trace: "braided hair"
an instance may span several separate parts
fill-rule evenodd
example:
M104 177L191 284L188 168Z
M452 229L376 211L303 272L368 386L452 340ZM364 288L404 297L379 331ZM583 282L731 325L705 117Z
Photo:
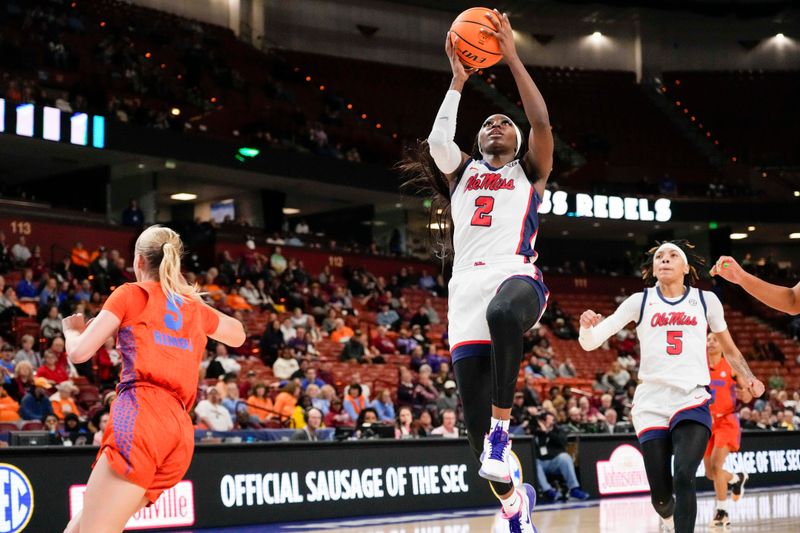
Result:
M705 271L706 260L695 251L695 246L686 239L677 239L675 240L658 242L644 254L640 267L640 271L643 279L647 285L654 285L656 281L653 269L653 262L655 254L659 247L664 244L669 243L674 245L681 249L685 254L688 262L689 272L685 279L688 285L693 286L701 279L701 273Z

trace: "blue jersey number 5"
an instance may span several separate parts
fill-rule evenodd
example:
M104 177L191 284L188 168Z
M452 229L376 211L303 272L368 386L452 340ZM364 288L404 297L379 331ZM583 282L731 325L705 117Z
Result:
M176 298L179 303L181 299L171 296L167 298L167 312L164 316L164 323L167 328L174 331L179 331L182 327L183 318L177 303Z

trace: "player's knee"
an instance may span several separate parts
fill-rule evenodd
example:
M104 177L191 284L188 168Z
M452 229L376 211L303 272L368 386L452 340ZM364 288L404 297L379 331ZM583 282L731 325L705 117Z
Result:
M710 480L715 480L719 473L719 470L717 466L713 465L709 465L709 466L706 471L706 478Z
M513 307L510 302L503 299L493 299L487 308L486 317L490 329L499 326L506 326L511 323L516 323L518 320L514 311Z
M666 497L654 495L651 495L651 502L654 508L659 515L663 517L667 517L673 515L673 501L671 497Z
M697 468L692 469L690 465L676 465L673 475L673 482L676 487L691 487L694 483L695 475Z

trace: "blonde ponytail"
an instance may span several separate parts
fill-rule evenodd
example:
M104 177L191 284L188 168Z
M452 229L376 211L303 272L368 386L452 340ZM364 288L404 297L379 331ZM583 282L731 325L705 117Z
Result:
M189 284L181 272L181 257L183 253L183 245L179 235L171 229L162 226L156 225L148 228L138 237L136 244L136 253L144 257L152 277L160 282L163 291L167 297L182 297L199 298L200 294L198 288Z

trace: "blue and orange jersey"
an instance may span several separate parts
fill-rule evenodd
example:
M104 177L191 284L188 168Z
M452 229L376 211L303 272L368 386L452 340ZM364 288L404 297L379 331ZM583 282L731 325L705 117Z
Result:
M155 281L126 283L119 287L110 295L103 308L118 317L120 321L117 343L122 359L119 390L142 384L154 385L164 389L174 396L188 409L194 404L197 388L199 366L206 348L207 336L217 330L219 318L211 308L197 300L184 297L167 297L162 290L160 283Z
M735 375L729 363L723 356L720 360L718 364L713 367L709 364L710 378L710 391L712 395L712 402L710 406L712 416L717 417L729 414L734 412L736 403L736 390L737 384Z

